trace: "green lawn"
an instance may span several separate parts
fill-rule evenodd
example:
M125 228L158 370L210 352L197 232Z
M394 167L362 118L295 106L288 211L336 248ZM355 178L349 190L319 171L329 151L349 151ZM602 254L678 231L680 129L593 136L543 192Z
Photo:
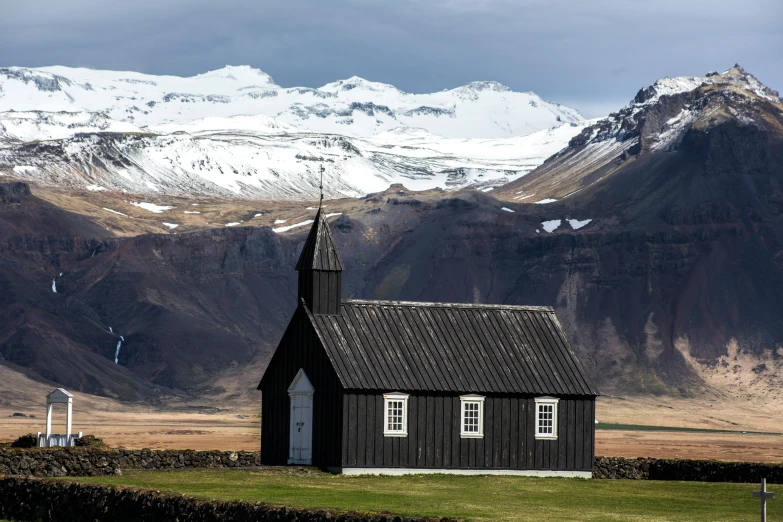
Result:
M716 429L666 426L611 423L604 423L600 422L595 424L596 430L615 430L638 431L658 431L710 433L731 434L775 435L783 435L783 433L777 432L765 432L751 431Z
M367 512L384 511L402 515L444 516L468 520L558 520L721 521L759 520L759 501L750 494L759 485L719 483L531 478L492 476L483 477L444 475L393 477L349 477L316 472L302 472L287 470L190 470L173 472L130 472L124 476L63 479L152 489L204 498L266 502L270 504ZM768 503L769 520L783 519L783 498ZM783 495L783 488L772 485L769 490Z

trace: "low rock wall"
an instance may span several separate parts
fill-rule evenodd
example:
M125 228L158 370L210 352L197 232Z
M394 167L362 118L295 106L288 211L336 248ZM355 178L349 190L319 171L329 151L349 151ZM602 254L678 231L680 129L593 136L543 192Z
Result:
M16 475L42 477L119 475L125 469L148 469L152 470L190 468L233 468L260 466L260 452L199 451L179 450L137 450L77 448L42 448L26 449L6 448L0 449L0 475Z
M599 479L640 479L719 482L754 483L759 482L761 478L766 478L769 483L783 484L783 465L777 464L671 459L638 458L632 459L609 457L596 457L593 472L593 477Z
M199 451L179 450L137 450L78 448L40 448L28 449L0 448L0 475L32 476L39 477L120 475L123 470L143 469L156 470L191 468L243 468L260 466L260 452ZM612 457L596 457L592 476L597 479L643 479L750 483L759 481L762 477L773 483L783 483L783 465L757 463L644 458L631 459Z
M320 521L341 522L420 522L439 520L444 522L448 519L411 518L389 515L369 515L354 513L341 513L325 510L311 510L269 506L261 503L229 502L198 500L186 496L161 494L157 492L143 491L106 486L58 482L24 478L0 478L0 519L37 520L44 522L149 522L185 520L192 522L237 522L241 521L310 522Z

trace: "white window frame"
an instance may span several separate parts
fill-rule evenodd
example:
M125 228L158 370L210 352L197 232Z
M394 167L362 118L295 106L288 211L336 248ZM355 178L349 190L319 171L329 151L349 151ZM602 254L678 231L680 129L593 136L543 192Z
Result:
M460 396L461 411L460 416L460 434L461 438L483 438L484 416L484 405L485 397L483 396L472 394ZM465 432L465 421L466 405L467 403L478 404L478 432Z
M558 440L558 408L559 398L546 396L535 398L535 439L542 440ZM553 407L552 430L552 434L544 433L540 433L540 414L539 405L550 405Z
M386 437L407 437L408 417L408 401L409 395L401 393L388 393L383 395L384 399L383 435ZM402 430L389 430L389 404L393 401L402 401Z

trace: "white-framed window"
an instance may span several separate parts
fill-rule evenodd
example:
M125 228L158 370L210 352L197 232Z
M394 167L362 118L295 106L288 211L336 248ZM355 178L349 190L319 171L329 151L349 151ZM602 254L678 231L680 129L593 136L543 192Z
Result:
M408 395L399 393L384 394L384 436L395 437L403 437L407 436L407 431L408 417L407 413L408 409Z
M460 434L462 438L482 438L484 421L483 409L485 397L473 394L460 396L461 408L461 425Z
M552 397L540 397L535 399L535 439L556 440L558 437L558 427L557 423L558 415L558 407L559 399Z

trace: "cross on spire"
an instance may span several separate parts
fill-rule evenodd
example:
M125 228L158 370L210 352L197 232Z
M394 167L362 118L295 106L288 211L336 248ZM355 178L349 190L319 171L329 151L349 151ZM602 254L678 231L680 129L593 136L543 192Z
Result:
M320 191L320 195L319 208L322 206L323 198L323 174L325 170L322 162L319 169L320 173L320 183L319 187Z

